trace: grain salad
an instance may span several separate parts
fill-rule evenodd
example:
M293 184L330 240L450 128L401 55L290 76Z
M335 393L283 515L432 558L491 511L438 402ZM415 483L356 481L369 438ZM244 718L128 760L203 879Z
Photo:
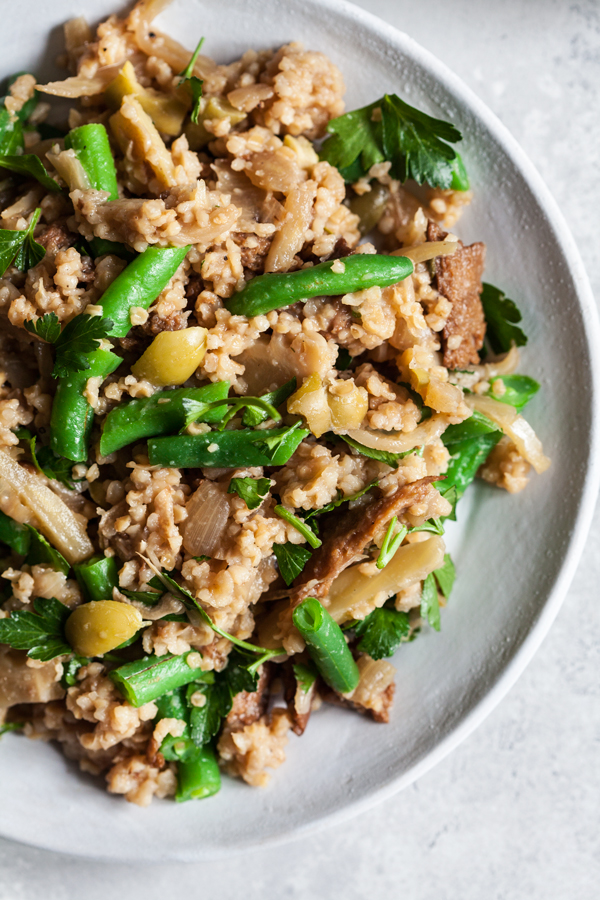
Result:
M425 629L438 629L456 577L443 532L475 477L514 494L551 464L522 410L540 386L519 368L519 348L527 343L516 303L483 279L487 246L460 240L459 217L474 199L455 126L416 109L393 92L347 113L342 73L327 56L296 43L255 51L223 66L209 57L210 33L190 52L152 24L170 0L141 0L122 18L114 14L93 30L81 16L64 24L63 79L42 85L31 72L9 77L0 113L0 731L58 743L66 756L105 781L108 790L144 807L155 798L202 799L219 792L222 772L261 787L283 762L290 734L303 735L314 712L334 703L383 724L390 720L395 688L393 654Z

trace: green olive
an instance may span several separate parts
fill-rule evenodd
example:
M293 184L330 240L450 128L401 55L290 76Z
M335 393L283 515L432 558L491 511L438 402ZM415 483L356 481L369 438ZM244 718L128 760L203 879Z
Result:
M65 629L67 640L76 654L86 657L100 656L114 649L134 636L142 625L142 615L136 608L125 603L113 600L90 601L76 608L67 619Z
M359 228L361 235L365 235L372 231L378 223L382 216L389 198L389 191L386 186L375 181L371 183L371 190L364 194L353 197L350 202L350 210L360 217Z

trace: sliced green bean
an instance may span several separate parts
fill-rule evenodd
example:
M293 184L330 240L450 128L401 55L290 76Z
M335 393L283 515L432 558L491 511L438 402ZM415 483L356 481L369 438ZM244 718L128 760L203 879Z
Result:
M158 392L148 398L134 399L119 405L109 412L104 421L100 445L100 453L105 456L131 443L148 437L177 433L183 426L187 415L183 400L191 400L208 403L226 398L229 390L230 382L224 381L197 388L183 388ZM226 413L226 406L209 410L199 417L198 421L214 423L219 422Z
M490 379L490 389L488 395L501 402L514 406L520 413L532 397L536 394L540 387L538 382L526 375L513 374L495 377ZM493 386L496 381L500 381L504 384L505 390L504 394L496 394L493 390Z
M251 430L247 429L208 433L199 435L183 435L172 437L154 438L148 441L149 460L152 465L170 466L183 468L252 466L276 466L283 465L287 462L303 439L309 435L308 430L295 427L263 430Z
M343 694L353 691L358 685L360 678L359 670L345 639L340 627L316 598L308 597L293 611L293 623L305 641L310 654L325 682L336 691Z
M75 128L68 133L65 139L65 148L74 150L89 179L92 189L109 192L109 200L118 200L118 188L116 171L107 133L104 125L93 123Z
M466 191L470 188L469 178L462 158L457 152L455 158L452 163L452 180L450 186L452 190L461 191Z
M217 793L221 787L221 776L215 753L210 744L197 749L195 754L186 755L186 760L178 762L178 785L175 796L176 801L181 802L194 799L204 799Z
M477 410L474 410L471 416L467 419L460 423L449 425L442 436L442 440L445 445L456 443L471 439L489 433L496 432L500 432L502 428L486 416Z
M75 575L81 587L86 600L91 601L113 599L113 588L118 586L118 567L114 557L94 556L84 563L74 566Z
M197 667L189 665L187 660L190 656L199 657L199 653L192 651L179 656L166 655L161 657L147 656L124 665L112 671L109 676L123 695L133 706L138 707L155 700L176 688L195 681L203 681L204 673Z
M51 420L51 447L55 453L75 462L82 462L87 459L89 435L93 424L94 411L84 394L89 379L93 377L106 377L122 363L122 359L111 351L98 349L88 356L89 369L64 376L59 378L57 390L53 402Z
M26 526L17 522L0 510L0 542L6 544L17 553L24 556L28 553L31 539L29 530Z
M375 286L385 287L400 282L414 271L413 263L408 257L372 254L354 254L341 260L329 261L290 273L261 275L248 282L243 289L233 296L226 304L231 313L251 317L263 314L315 296L326 295L340 295L366 289ZM335 271L334 266L344 270Z
M113 326L110 332L110 337L125 338L131 328L130 314L133 307L149 308L169 282L188 252L190 246L178 247L163 247L149 246L145 251L137 256L117 277L106 290L98 302L102 309L102 316L113 321Z

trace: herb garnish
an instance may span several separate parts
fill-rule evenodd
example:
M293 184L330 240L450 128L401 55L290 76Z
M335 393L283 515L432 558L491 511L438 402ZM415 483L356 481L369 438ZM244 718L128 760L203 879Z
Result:
M200 110L202 94L203 81L193 74L194 65L206 38L202 37L193 53L187 66L180 74L179 85L185 85L188 89L191 95L192 101L192 108L190 116L191 120L194 124L198 124L198 119Z
M260 478L256 479L251 477L237 478L233 477L231 480L227 493L231 494L235 493L245 502L247 507L251 510L259 507L263 500L267 495L271 486L271 480L268 478Z
M299 533L303 535L312 548L316 549L321 546L322 542L313 531L310 526L306 524L303 520L293 514L282 505L278 505L274 507L274 512L293 526Z
M308 665L301 663L293 664L293 671L298 687L301 689L303 693L308 693L314 685L318 674L316 670L312 665Z
M41 261L46 253L45 248L35 241L33 233L41 214L41 210L37 209L34 213L30 222L26 229L18 230L0 229L0 277L4 274L12 264L21 271L26 271Z
M5 643L15 649L28 650L28 657L46 662L56 657L72 653L72 649L66 642L64 635L64 625L70 613L70 609L54 598L38 598L33 601L34 612L23 610L13 610L8 618L0 619L0 643Z
M384 538L376 564L377 569L383 569L391 560L402 543L408 532L408 528L404 525L400 525L397 534L393 535L394 529L397 527L398 519L396 515L390 521Z
M259 399L277 409L280 406L293 394L296 389L297 380L295 376L292 379L274 391L263 394ZM243 425L247 427L255 427L262 422L267 420L270 417L267 411L256 406L249 406L244 413L242 420Z
M273 544L273 551L276 557L280 572L287 586L291 585L297 576L301 573L311 556L311 551L304 546L286 542L285 544Z
M0 167L7 169L12 172L32 178L38 181L46 190L54 192L61 192L62 188L48 173L39 157L34 154L15 155L10 154L0 156Z
M353 182L366 175L372 165L386 161L393 163L390 170L393 177L403 182L410 178L420 184L427 183L432 186L446 189L453 186L453 180L465 181L464 166L461 173L456 150L450 145L462 139L461 133L451 124L432 117L406 103L394 94L387 94L375 102L334 119L326 126L330 136L322 147L320 157L339 169L347 182ZM466 189L467 183L460 189Z
M367 654L376 660L393 655L399 645L409 637L411 629L407 613L398 611L392 607L385 606L374 610L361 621L354 625L355 634L361 639L357 646L358 650Z
M58 320L53 312L35 320L25 320L24 325L29 332L54 345L56 350L56 358L52 375L56 378L66 376L70 373L83 371L91 368L88 355L98 349L98 342L109 337L114 324L111 319L87 315L77 315L61 331L57 326Z
M497 354L510 351L513 342L517 346L523 346L527 344L527 337L520 327L516 324L522 320L522 316L514 301L510 299L499 289L490 284L484 283L481 295L481 300L487 325L486 338L493 352Z

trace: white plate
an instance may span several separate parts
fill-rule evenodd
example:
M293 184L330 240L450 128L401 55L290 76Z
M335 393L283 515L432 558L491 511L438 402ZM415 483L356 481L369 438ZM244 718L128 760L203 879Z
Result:
M206 801L181 805L157 801L144 811L104 792L100 781L79 774L54 748L8 735L0 743L0 834L46 848L94 857L155 860L211 858L255 845L279 841L356 812L405 787L443 757L482 721L521 673L553 621L575 569L589 525L598 483L598 390L591 349L600 346L595 307L577 249L561 215L537 173L505 128L458 78L410 38L342 0L187 0L178 0L156 23L191 48L204 33L207 53L227 62L249 47L259 48L296 40L329 54L345 74L348 109L363 105L388 90L456 124L466 137L462 147L476 199L457 228L465 240L483 239L488 245L487 277L519 302L530 341L521 369L543 383L527 414L554 463L543 477L533 477L527 491L515 496L480 485L460 508L461 530L452 536L459 575L452 601L443 614L441 635L427 631L397 654L397 696L391 723L386 727L331 707L314 716L302 740L291 739L287 761L263 791L226 779L221 794ZM50 77L63 20L82 12L78 0L23 0L3 11L1 74L29 68ZM96 21L119 6L109 0L86 0L86 15ZM54 28L51 52L47 37Z

